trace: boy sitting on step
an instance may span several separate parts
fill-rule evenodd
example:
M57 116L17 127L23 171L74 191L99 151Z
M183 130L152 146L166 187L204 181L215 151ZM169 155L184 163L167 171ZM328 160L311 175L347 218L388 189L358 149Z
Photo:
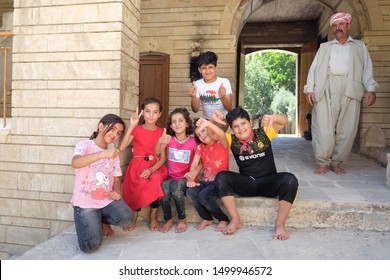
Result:
M278 197L279 201L278 212L275 223L274 239L283 240L288 239L288 234L285 227L285 223L297 193L298 185L298 180L293 174L286 172L277 172L271 145L271 141L286 124L288 120L286 116L282 115L264 115L261 120L261 126L256 129L252 129L252 121L247 111L240 107L236 107L226 115L226 119L234 134L227 134L228 141L232 152L239 168L239 173L228 171L222 171L218 173L215 179L217 194L221 199L231 218L230 223L221 231L225 234L233 234L238 229L242 227L242 223L236 208L234 194L242 196L253 196Z

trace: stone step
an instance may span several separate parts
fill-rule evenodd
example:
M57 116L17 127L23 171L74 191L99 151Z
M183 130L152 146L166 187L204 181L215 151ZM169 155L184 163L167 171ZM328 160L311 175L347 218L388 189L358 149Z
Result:
M287 220L286 226L296 228L318 228L355 229L385 231L390 231L390 191L389 186L386 182L386 168L374 161L356 154L351 154L348 162L342 165L348 172L344 175L336 175L330 171L324 175L318 175L313 173L316 162L313 156L311 142L299 137L281 136L276 138L272 142L276 164L279 172L291 172L298 178L299 186L297 197ZM238 211L245 225L272 227L277 215L278 202L277 198L251 197L237 197L236 202ZM187 198L186 203L188 222L198 223L201 219ZM230 155L230 170L238 173L238 168L232 155ZM148 206L140 212L140 219L148 220ZM174 204L172 202L172 210L174 217L177 217ZM163 222L162 211L159 208L159 220Z
M287 221L287 227L298 228L324 228L347 229L351 228L365 230L387 231L390 230L390 204L380 203L348 202L340 202L320 200L300 200L296 199ZM236 201L237 209L244 224L251 226L273 226L277 214L278 200L273 198L253 197L246 198L237 196ZM196 223L202 219L186 197L186 208L187 222ZM148 221L149 207L144 207L139 214L139 220ZM177 222L177 216L174 204L172 203L173 220ZM161 208L158 209L158 221L164 222Z

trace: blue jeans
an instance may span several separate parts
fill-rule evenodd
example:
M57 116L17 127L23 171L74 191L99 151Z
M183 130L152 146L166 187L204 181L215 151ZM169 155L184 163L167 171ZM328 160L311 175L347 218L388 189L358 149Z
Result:
M200 185L192 188L187 188L186 194L189 199L193 205L196 209L202 219L210 221L215 217L219 221L229 221L228 217L224 213L219 206L217 202L216 187L214 180L210 182L200 181Z
M74 218L76 231L80 250L87 253L95 251L101 245L103 237L102 234L102 223L125 227L131 224L133 217L133 212L125 202L122 200L115 200L106 206L100 209L90 208L81 208L77 206L74 206Z
M173 197L176 208L178 216L178 219L182 219L186 218L185 211L185 205L184 198L186 190L187 189L186 184L187 180L183 179L177 180L170 179L163 181L161 185L164 193L164 197L161 201L161 205L163 210L164 216L165 221L172 219L171 203L171 199Z

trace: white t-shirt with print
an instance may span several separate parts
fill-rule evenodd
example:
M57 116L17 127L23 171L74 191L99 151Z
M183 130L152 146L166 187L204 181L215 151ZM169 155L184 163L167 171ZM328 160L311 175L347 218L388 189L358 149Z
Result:
M225 78L217 77L216 81L211 83L207 83L202 79L196 81L196 89L197 87L196 97L200 98L203 108L203 118L209 120L211 117L214 111L218 109L220 111L226 116L227 111L224 107L222 102L218 94L218 91L222 83L225 88L227 95L232 93L231 85L229 80Z

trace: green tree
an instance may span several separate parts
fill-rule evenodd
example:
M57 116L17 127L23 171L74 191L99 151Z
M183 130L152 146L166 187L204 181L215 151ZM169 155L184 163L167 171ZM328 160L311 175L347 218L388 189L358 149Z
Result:
M244 102L244 107L252 114L264 113L281 114L287 115L290 121L296 120L296 107L297 107L295 94L296 88L296 56L282 52L269 51L265 52L251 54L246 56L245 65L245 78L244 89L245 93Z
M289 120L295 120L296 116L296 97L289 91L284 88L281 88L280 90L275 93L273 100L271 104L271 109L273 114L282 114L287 116Z
M273 97L273 87L269 78L268 72L263 65L260 56L256 55L246 57L245 66L245 73L244 92L245 90L244 105L245 109L252 114L265 113L270 113L270 107Z
M296 85L296 57L290 54L282 52L271 52L266 51L259 54L265 69L268 71L271 83L275 88L280 89L284 87L286 89L295 95Z

